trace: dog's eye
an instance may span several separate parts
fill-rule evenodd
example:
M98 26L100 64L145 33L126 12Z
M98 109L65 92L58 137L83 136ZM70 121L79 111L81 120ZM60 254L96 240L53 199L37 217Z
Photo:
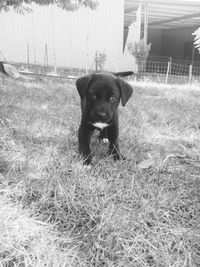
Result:
M109 102L115 102L116 101L116 97L112 96L109 98Z

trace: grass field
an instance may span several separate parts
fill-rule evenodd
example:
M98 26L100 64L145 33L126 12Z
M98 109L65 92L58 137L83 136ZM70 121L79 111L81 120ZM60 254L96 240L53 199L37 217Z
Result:
M120 106L120 147L127 160L114 163L112 158L106 157L107 144L99 144L94 135L92 146L94 153L92 168L83 167L77 148L77 131L80 119L79 99L74 82L67 82L51 80L41 81L32 80L18 81L10 79L0 83L0 249L0 267L63 267L74 266L143 267L147 266L164 267L200 266L200 88L191 86L165 86L153 84L133 83L133 96L124 109Z

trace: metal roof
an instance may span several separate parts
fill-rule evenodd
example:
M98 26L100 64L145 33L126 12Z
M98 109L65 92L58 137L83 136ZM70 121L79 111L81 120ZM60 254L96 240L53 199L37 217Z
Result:
M124 0L124 27L126 28L132 23L135 18L136 11L140 3L142 3L147 6L148 12L148 28L158 28L163 29L176 28L180 28L196 26L200 27L200 0ZM144 21L144 13L142 16L142 21Z

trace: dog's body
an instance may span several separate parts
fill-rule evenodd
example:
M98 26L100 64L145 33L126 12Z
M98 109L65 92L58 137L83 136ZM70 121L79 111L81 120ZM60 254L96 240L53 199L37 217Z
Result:
M91 150L90 148L91 136L94 130L96 129L100 130L100 139L104 140L105 139L109 139L109 154L113 155L115 160L123 158L119 151L118 140L119 129L118 116L118 112L117 108L121 99L123 107L132 95L132 87L126 82L122 79L115 76L121 76L122 73L110 74L97 73L81 77L77 80L76 84L81 100L82 117L81 122L78 133L79 145L79 151L82 155L84 159L84 163L89 164L91 163Z

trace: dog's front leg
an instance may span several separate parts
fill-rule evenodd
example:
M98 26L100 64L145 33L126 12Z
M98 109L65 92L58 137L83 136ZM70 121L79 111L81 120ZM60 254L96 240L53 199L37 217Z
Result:
M119 130L117 126L115 125L108 127L107 130L109 142L109 151L108 151L110 155L113 155L114 160L119 160L123 158L121 154L120 154L118 142L118 138Z
M79 128L78 134L79 146L79 152L83 157L84 161L82 162L85 164L90 164L91 162L91 151L90 147L91 137L93 130L89 129L87 125L83 124L81 124Z

